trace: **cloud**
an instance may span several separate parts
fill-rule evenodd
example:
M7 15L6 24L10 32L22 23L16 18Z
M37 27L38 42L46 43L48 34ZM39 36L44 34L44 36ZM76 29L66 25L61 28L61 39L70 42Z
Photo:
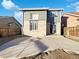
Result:
M21 11L17 10L18 11L14 11L14 16L22 25L23 21L22 23L23 16L23 13Z
M14 13L13 17L14 16L21 24L22 20L22 12L21 12L17 9L20 7L11 1L13 0L3 0L1 4L4 8L8 10L12 10Z
M73 2L75 3L71 3L71 4L66 7L68 8L72 8L76 10L74 11L79 11L79 2Z
M12 10L12 9L15 10L19 8L19 7L10 0L3 0L1 4L2 4L2 5L5 9Z
M69 5L65 7L70 8L73 6Z
M18 11L14 13L16 18L16 16L21 16L22 14L23 13Z
M22 17L22 12L18 11L15 11L14 13L14 17L17 18L21 19L22 18L21 15Z
M68 2L73 2L75 0L65 0Z
M23 18L22 17L23 13L19 11L15 11L14 13L14 17L22 24L22 20Z
M78 11L79 13L79 6L76 6L76 11Z

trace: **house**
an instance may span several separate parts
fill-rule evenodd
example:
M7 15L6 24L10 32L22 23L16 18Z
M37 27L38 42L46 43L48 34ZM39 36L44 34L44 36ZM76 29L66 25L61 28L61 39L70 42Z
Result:
M56 34L60 35L61 33L61 19L62 9L56 9L42 8L22 8L19 10L23 11L23 34L26 35L39 37L37 36L44 36L52 34Z
M63 22L64 25L65 23L65 27L77 27L75 26L79 25L79 12L68 12L70 13L65 13L63 16L62 22Z
M21 31L21 24L13 17L4 16L0 16L0 36L7 36L11 35L20 34L21 33L20 29Z
M68 12L68 13L64 13L62 17L61 28L62 28L62 34L64 30L64 27L65 27L70 29L68 29L69 30L69 32L71 32L71 34L70 33L68 35L78 35L79 36L79 34L77 34L79 32L79 12ZM76 33L77 32L77 33ZM76 34L75 33L76 33Z

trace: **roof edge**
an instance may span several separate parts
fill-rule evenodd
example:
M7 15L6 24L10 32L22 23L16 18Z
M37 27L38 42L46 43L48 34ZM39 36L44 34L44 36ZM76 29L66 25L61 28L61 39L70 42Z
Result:
M21 8L18 10L22 11L26 11L35 10L52 10L50 11L56 10L63 11L63 8Z
M72 13L64 13L65 16L65 14L68 15L79 17L79 15Z

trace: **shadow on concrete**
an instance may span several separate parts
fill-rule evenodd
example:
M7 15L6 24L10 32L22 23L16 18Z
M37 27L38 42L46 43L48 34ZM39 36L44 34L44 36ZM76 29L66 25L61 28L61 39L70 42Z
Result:
M0 51L1 51L10 47L15 46L24 41L29 39L31 36L24 35L21 35L17 36L11 37L7 37L0 39L1 41L3 39L2 43L3 42L5 43L0 46Z
M31 39L31 41L35 43L35 44L41 52L43 52L49 48L43 43L39 40L35 40Z

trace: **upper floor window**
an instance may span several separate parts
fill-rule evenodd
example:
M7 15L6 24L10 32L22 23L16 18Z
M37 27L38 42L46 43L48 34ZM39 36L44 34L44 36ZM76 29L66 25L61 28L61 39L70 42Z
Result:
M38 20L39 16L39 14L37 13L31 13L30 16L30 20Z

